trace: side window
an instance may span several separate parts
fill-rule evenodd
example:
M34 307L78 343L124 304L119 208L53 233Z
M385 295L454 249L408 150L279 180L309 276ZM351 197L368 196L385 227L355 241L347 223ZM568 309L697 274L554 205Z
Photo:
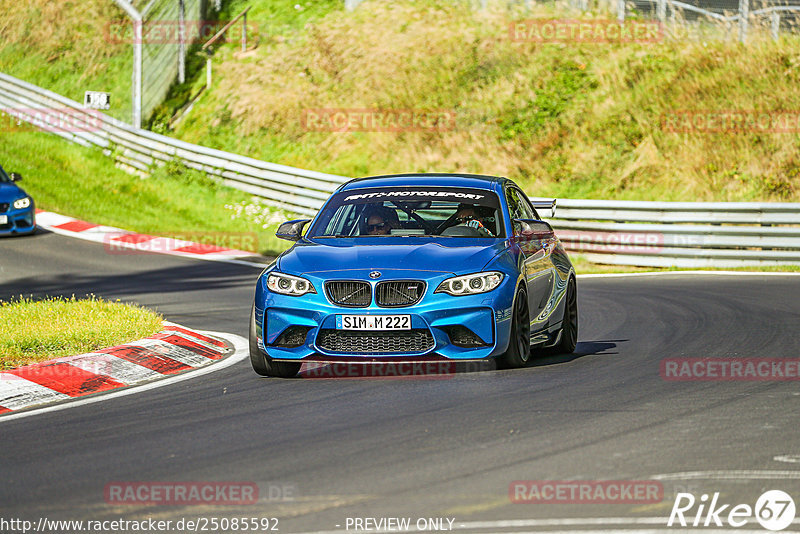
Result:
M530 215L525 218L532 219L540 219L539 215L533 207L526 195L522 191L516 190L519 196L525 212Z
M527 200L517 189L511 187L507 189L506 196L509 207L510 215L512 219L535 219L537 218L533 209L530 205Z

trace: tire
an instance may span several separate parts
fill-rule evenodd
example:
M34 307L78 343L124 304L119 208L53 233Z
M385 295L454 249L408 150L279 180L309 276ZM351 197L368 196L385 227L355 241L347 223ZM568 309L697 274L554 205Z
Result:
M282 362L274 361L259 348L257 340L256 332L255 311L253 306L251 314L249 333L249 351L251 364L255 372L261 376L268 376L286 378L294 377L299 371L302 364L295 362Z
M561 334L559 343L553 347L552 352L560 354L572 354L575 350L577 345L578 327L577 286L576 281L574 277L570 277L565 298L564 316L562 322Z
M511 334L507 351L498 359L498 368L505 369L519 368L523 367L527 364L531 357L530 334L530 320L526 292L520 288L517 293L514 302L514 310L512 318Z

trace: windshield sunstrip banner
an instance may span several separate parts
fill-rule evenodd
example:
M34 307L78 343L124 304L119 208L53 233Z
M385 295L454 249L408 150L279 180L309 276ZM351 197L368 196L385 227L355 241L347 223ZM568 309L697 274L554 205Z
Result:
M431 200L435 199L438 200L456 202L465 202L470 201L483 204L492 203L490 199L486 195L479 192L470 192L447 190L428 190L413 189L409 190L392 190L349 194L341 201L345 203L374 200L406 200L410 201Z

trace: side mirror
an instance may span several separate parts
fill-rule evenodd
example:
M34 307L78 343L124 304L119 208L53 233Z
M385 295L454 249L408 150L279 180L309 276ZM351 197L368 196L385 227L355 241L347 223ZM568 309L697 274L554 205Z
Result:
M9 174L9 176L12 182L17 182L22 180L22 175L18 173L13 172Z
M551 225L545 221L529 219L515 219L513 222L515 236L520 240L545 240L555 238L555 233Z
M297 241L301 239L304 226L312 220L309 219L304 219L300 220L294 220L282 223L277 230L275 235L279 238L293 241Z

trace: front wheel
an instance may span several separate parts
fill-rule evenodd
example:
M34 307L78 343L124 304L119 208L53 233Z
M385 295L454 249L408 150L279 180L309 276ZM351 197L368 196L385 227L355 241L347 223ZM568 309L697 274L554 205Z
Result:
M258 345L256 331L255 310L253 306L251 314L249 333L249 353L252 367L257 374L261 376L271 376L285 378L290 378L296 375L299 371L302 364L294 362L281 362L275 361L263 352Z
M498 368L517 368L524 367L530 359L531 350L530 343L530 321L527 300L527 296L524 290L520 289L517 293L514 303L514 310L508 349L505 354L498 358Z

